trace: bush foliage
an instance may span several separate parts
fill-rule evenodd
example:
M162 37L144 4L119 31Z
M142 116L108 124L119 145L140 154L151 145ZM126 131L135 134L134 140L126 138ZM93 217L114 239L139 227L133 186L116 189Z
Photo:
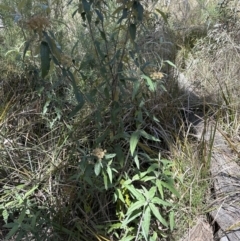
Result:
M213 34L215 23L219 21L222 25L233 26L238 22L237 17L232 18L229 5L219 6L210 1L209 7L200 1L195 5L170 4L159 1L133 0L102 1L96 0L64 1L3 0L0 7L4 28L0 33L0 57L2 74L0 78L0 156L0 211L2 215L0 223L3 240L89 240L108 241L119 240L123 241L138 240L174 240L177 232L186 218L178 211L184 206L197 207L203 203L203 197L208 185L208 166L192 168L188 177L189 163L195 159L195 150L187 141L188 133L183 118L183 111L190 94L179 87L175 77L176 69L183 71L189 69L189 60L196 58L200 59L213 54L218 55L215 47L228 41L222 36ZM196 61L189 76L193 77L202 62ZM197 8L201 9L194 21L195 26L189 26ZM197 183L193 188L192 183L197 178L204 178L203 185ZM228 100L224 91L219 89L225 101ZM228 109L226 113L231 114L234 109ZM197 193L192 197L192 190ZM198 103L196 108L204 104ZM211 63L210 57L206 61Z
M31 1L4 2L0 5L8 37L19 36L12 40L12 45L5 55L14 66L17 62L19 75L15 82L12 75L7 74L4 80L4 109L2 116L2 192L0 204L7 239L60 240L64 237L70 240L138 240L156 240L174 228L174 213L171 195L180 196L175 188L171 162L164 159L159 155L159 144L162 137L160 131L154 125L160 125L156 116L148 107L148 101L155 96L158 91L165 92L163 79L164 75L160 70L163 65L172 63L168 60L164 60L157 56L148 63L141 51L140 41L156 21L166 20L164 13L158 10L162 17L149 11L145 2L131 1L70 1L66 3L59 1L52 1L51 5L43 1ZM154 78L150 76L149 68L155 69ZM9 126L16 130L16 134L9 130ZM17 81L21 81L19 90Z

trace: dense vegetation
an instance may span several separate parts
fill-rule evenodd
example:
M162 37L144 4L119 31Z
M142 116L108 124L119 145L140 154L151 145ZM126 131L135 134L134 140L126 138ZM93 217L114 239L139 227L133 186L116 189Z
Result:
M0 91L0 211L0 234L4 240L96 240L100 241L117 240L125 241L136 240L178 240L189 226L193 225L196 217L207 214L207 203L210 193L209 164L204 143L197 143L186 118L193 109L200 109L215 118L232 141L238 137L239 109L238 96L239 30L238 1L213 1L190 0L186 1L128 0L104 1L93 0L69 1L1 0L0 11L4 25L0 33L0 60L1 64ZM191 94L179 76L181 72L194 87Z

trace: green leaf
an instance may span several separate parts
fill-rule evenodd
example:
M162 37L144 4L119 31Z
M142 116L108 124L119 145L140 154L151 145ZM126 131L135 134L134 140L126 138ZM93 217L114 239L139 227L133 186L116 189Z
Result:
M24 207L23 210L22 210L20 215L17 221L18 224L22 224L23 221L26 215L26 207Z
M11 223L4 224L3 227L8 228L8 229L14 227L15 225L19 225L15 222L11 222Z
M156 83L153 82L151 78L145 75L140 76L147 81L146 82L146 83L150 91L153 92L156 90Z
M139 131L140 135L149 140L156 141L156 142L160 142L161 141L157 138L147 133L145 132L147 131L141 130Z
M163 186L168 189L175 195L178 197L180 197L180 196L179 192L175 189L173 185L170 184L163 181L161 181L162 186Z
M108 42L106 36L105 32L104 32L99 29L100 33L101 36L104 41Z
M134 42L134 41L136 37L136 24L130 24L129 27L129 33L132 41Z
M101 22L105 21L104 20L102 13L97 9L95 11L97 15Z
M132 99L133 101L138 93L140 86L140 81L134 81L132 95Z
M23 61L24 59L26 54L28 49L29 49L31 41L30 40L25 42L25 46L23 52Z
M103 173L104 185L106 190L108 190L108 178L106 174L105 173L104 171Z
M110 154L107 154L103 157L108 160L109 159L111 159L117 155L114 153Z
M146 241L148 241L149 231L150 224L151 218L151 210L149 206L147 206L144 213L143 212L143 217L142 228L143 234L144 236Z
M110 182L112 185L112 170L110 166L108 164L107 167L107 171Z
M95 163L94 167L94 171L97 177L100 173L101 171L101 161L99 160Z
M151 201L151 202L159 205L168 206L172 206L172 204L168 202L162 200L157 197L154 197Z
M166 24L167 22L168 24L167 14L158 9L156 9L156 10L162 17Z
M4 209L2 212L2 215L5 223L7 223L9 215L9 214L7 210L8 209Z
M23 198L24 199L31 195L38 187L38 185L37 185L33 187L27 192L26 192Z
M68 70L67 72L66 70L66 76L67 74L70 78L71 79L74 92L76 98L79 104L81 104L83 106L85 101L84 100L83 96L79 90L79 89L76 83L75 77L72 73L72 72Z
M141 181L146 182L151 181L149 180L154 180L157 178L154 176L145 176L145 177L141 179Z
M126 225L132 221L132 220L136 220L136 218L140 216L142 214L142 210L139 209L134 211L130 214L129 213L129 217L128 215L127 218L122 222L122 226L123 228L127 226Z
M148 172L146 170L145 172L141 172L137 174L134 175L132 179L132 181L139 180L145 177Z
M121 23L123 19L127 18L128 14L128 9L126 8L125 7L122 11L122 15L120 19L118 20L117 24Z
M128 208L127 215L131 214L132 212L141 208L146 204L146 201L144 200L140 200L138 201L134 202L136 203L130 204L132 205Z
M143 19L143 15L144 9L142 5L141 5L139 1L134 1L133 8L136 12L137 14L137 18L139 22L140 20L140 23Z
M140 165L137 153L134 158L134 161L138 169L140 169Z
M168 225L166 221L161 215L159 212L158 208L153 204L151 203L149 203L149 205L151 209L151 210L154 215L159 221L160 222L166 227L168 227Z
M168 60L163 61L169 64L169 65L175 68L177 68L175 64L174 64L170 61Z
M62 52L61 51L57 46L53 38L50 37L47 32L43 31L43 33L45 37L45 39L51 51L51 52L53 58L53 62L54 60L55 64L60 65L59 61L61 60L61 56Z
M19 228L19 225L17 223L13 223L15 224L13 227L6 236L5 239L6 240L10 239L11 237L15 235Z
M119 199L123 202L121 203L125 203L125 201L123 197L122 193L120 189L116 189L115 193L118 199Z
M31 219L31 227L34 231L36 227L36 223L37 219L41 214L41 210L39 210L38 212L37 210L37 214L36 212Z
M95 46L99 55L101 56L101 59L105 59L105 55L102 50L101 47L101 45L99 41L95 40L94 43Z
M132 195L134 195L137 200L144 200L145 202L145 199L143 195L132 185L126 185L124 182L124 186L130 191Z
M86 13L89 13L91 8L91 4L86 0L82 0L82 4L83 8Z
M155 197L156 192L156 188L154 185L153 188L152 186L148 192L148 198L149 200L153 199L154 195Z
M120 240L118 241L130 241L136 238L134 237L136 236L126 236L128 237L124 237Z
M41 63L42 78L45 78L47 75L50 69L50 60L51 62L50 55L50 49L47 43L43 41L42 40L40 47Z
M47 100L45 104L44 105L42 114L45 115L47 113L49 104L51 103L51 100Z
M164 199L164 195L162 185L160 180L158 179L157 178L156 183L157 187L162 199Z
M135 150L138 142L139 140L139 131L134 131L136 132L133 132L130 138L130 150L132 157L133 155Z
M82 108L84 104L84 102L83 102L79 104L69 113L69 118L71 118L75 116Z
M158 237L157 232L155 232L154 230L153 235L154 236L150 237L150 241L156 241Z
M77 12L78 14L79 9L78 8L72 13L72 17L73 19L76 14Z
M170 225L170 229L172 232L175 226L174 215L174 211L171 211L169 215Z

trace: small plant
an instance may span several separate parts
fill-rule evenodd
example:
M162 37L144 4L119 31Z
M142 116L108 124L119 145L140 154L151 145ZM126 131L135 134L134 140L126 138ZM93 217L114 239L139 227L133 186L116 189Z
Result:
M171 170L172 162L163 159L155 160L149 159L150 163L152 163L146 171L138 173L131 178L126 175L120 182L120 187L115 190L115 200L117 203L118 213L121 223L113 225L110 229L111 230L116 226L123 230L123 235L121 238L115 233L120 240L150 240L157 240L160 236L164 236L166 235L163 230L170 228L171 232L174 228L174 211L169 208L174 206L170 199L171 195L179 196L178 192L176 191L174 181L172 178L173 174ZM164 217L168 216L167 221Z
M21 62L25 64L26 76L30 76L29 69L37 87L20 97L13 108L18 113L18 122L11 116L3 116L12 124L12 128L2 127L7 134L12 130L20 130L20 139L12 134L11 147L7 146L3 148L4 157L3 166L11 176L11 185L15 188L11 190L5 185L0 205L8 233L5 237L18 240L30 238L49 240L61 237L70 240L108 240L107 236L112 236L119 240L156 240L160 237L166 237L174 228L174 202L179 195L175 187L174 165L171 161L158 157L160 144L164 137L161 124L151 107L152 100L157 100L159 93L167 93L163 79L165 74L161 68L165 64L175 67L169 60L147 62L139 49L138 39L145 34L142 31L145 19L145 6L143 2L133 0L108 2L82 0L78 4L71 0L66 7L66 11L72 11L72 18L80 20L78 24L72 25L75 20L69 19L65 24L71 21L72 27L67 30L72 33L75 27L86 32L85 36L74 43L67 31L59 37L59 33L55 26L56 20L53 14L54 5L46 6L45 1L41 4L24 0L17 7L20 18L16 21L24 39L24 44L17 48L18 53L22 53ZM154 65L154 73L148 73L146 68ZM7 7L4 11L14 15L13 9ZM28 3L29 9L25 10L24 3ZM15 174L19 179L18 183L15 182ZM164 13L159 10L160 14L164 17ZM65 109L65 105L71 108Z

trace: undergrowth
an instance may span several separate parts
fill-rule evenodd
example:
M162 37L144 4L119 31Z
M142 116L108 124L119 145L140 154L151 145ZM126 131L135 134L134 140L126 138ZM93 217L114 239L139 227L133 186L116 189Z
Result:
M193 225L196 216L204 215L207 209L206 204L211 195L209 188L211 184L208 159L204 156L206 149L202 142L198 143L186 118L192 110L200 109L218 119L220 128L236 139L238 130L238 85L237 81L238 67L238 16L230 17L233 10L229 2L220 6L210 0L208 5L201 1L185 1L188 5L177 4L173 0L167 7L158 2L134 1L101 2L97 1L52 1L51 6L42 1L5 1L0 6L6 28L0 33L2 42L0 54L1 67L0 88L0 211L2 215L0 222L2 239L7 240L126 240L178 240L187 228ZM179 71L190 81L191 93L179 81Z

